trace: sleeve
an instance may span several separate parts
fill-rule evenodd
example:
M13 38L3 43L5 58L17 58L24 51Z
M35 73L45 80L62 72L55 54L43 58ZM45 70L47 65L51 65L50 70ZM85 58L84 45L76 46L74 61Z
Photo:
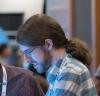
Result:
M68 69L64 69L66 70L62 70L64 71L60 73L60 76L59 74L54 85L52 92L52 96L78 96L79 95L78 91L79 93L80 81L80 76L73 71L74 70Z

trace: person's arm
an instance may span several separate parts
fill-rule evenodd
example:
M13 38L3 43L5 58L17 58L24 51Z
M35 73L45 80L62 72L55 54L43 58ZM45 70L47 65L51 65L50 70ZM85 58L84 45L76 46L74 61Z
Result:
M97 89L98 96L100 96L100 77L94 77L94 81L96 86L96 91Z
M100 96L100 66L99 66L94 76L94 78L93 78L95 83L98 95L99 96Z

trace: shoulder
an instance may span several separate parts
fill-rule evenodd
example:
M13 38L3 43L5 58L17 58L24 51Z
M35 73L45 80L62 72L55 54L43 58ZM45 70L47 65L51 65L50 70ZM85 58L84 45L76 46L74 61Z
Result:
M32 72L28 70L21 68L7 65L4 65L6 69L8 77L8 79L18 78L17 77L20 79L23 78L35 80L34 79Z
M74 89L75 86L79 88L80 85L84 83L86 85L89 86L87 85L92 84L90 85L93 86L90 73L89 72L86 66L85 67L83 63L82 65L82 63L78 61L73 59L74 58L70 58L68 61L68 58L64 65L62 62L62 67L60 69L59 76L58 74L56 81L57 79L57 84L59 85L63 83L64 86L72 86L72 84ZM86 81L90 81L90 83L88 84L86 83L89 83ZM83 82L87 82L85 83ZM61 88L63 88L62 86Z
M70 68L75 74L79 75L79 77L81 81L82 82L86 81L90 79L91 79L91 75L89 69L81 62L73 58L72 57L72 62L68 64L68 69L70 66Z
M67 58L64 65L63 63L60 69L60 72L59 77L61 77L62 79L62 77L66 80L71 80L69 81L73 80L71 81L76 80L77 81L78 79L79 83L80 83L85 81L89 79L91 79L91 77L90 73L88 69L84 64L77 60L73 58Z
M81 62L73 58L66 57L65 62L64 63L66 64L62 64L62 68L61 69L63 73L65 69L66 72L69 72L79 75L83 74L81 73L89 72L88 68Z

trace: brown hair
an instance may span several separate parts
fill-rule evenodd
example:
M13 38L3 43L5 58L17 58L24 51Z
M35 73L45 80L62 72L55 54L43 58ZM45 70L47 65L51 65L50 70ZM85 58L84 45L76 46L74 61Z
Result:
M45 39L52 39L53 43L54 43L54 47L59 48L57 47L62 47L66 42L66 37L62 28L61 27L55 20L48 16L41 14L37 14L33 16L28 19L25 23L25 24L20 27L18 31L17 39L18 43L29 46L38 46L42 45L40 46L44 45L45 41Z
M37 14L31 17L20 27L18 32L17 39L18 43L19 43L26 46L40 46L44 45L45 41L45 39L51 39L53 42L54 47L57 48L62 48L60 47L66 48L67 53L69 53L75 58L79 60L83 63L88 65L89 64L91 63L91 56L88 50L88 49L83 42L80 42L80 40L74 40L68 41L68 39L66 39L66 37L62 28L61 27L55 20L48 16L41 14Z
M71 54L73 57L80 61L88 67L90 66L88 65L90 65L92 61L92 57L91 52L87 44L83 41L76 38L74 38L68 42L66 46L67 50L67 53Z

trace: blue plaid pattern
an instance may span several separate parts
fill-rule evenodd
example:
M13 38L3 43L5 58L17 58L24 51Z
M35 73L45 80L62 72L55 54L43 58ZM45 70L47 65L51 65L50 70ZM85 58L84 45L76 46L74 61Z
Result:
M58 63L54 65L48 70L47 75L47 79L49 83L49 88L47 93L46 96L97 96L96 89L93 81L91 77L90 73L87 68L87 67L77 60L68 55L66 55L64 59L59 61Z

